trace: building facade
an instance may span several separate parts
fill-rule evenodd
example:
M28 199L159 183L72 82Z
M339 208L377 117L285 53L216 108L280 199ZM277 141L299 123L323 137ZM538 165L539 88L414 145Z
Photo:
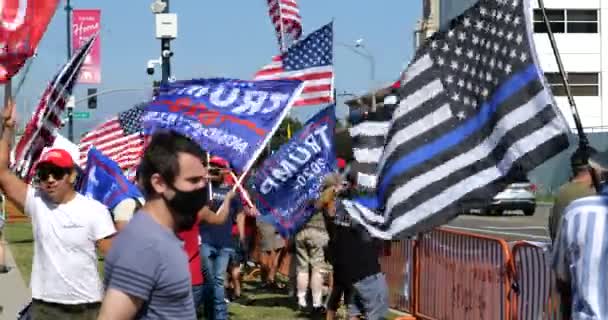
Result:
M608 97L608 85L602 85L602 79L608 79L608 23L600 23L608 20L608 0L544 0L547 13L565 69L568 75L572 93L576 102L583 126L587 132L603 132L608 131L608 103L604 97ZM574 121L564 86L563 86L557 63L548 36L542 14L536 1L531 0L534 7L534 38L537 52L548 82L552 87L557 103L570 126L574 129ZM452 19L474 4L477 0L440 0L437 9L439 13L439 25L444 26Z

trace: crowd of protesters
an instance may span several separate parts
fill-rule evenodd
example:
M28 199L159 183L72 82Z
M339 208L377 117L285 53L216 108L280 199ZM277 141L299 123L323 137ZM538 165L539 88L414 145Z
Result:
M382 319L388 310L388 290L379 262L380 242L370 237L364 229L351 221L340 200L354 193L352 176L336 172L325 177L320 198L310 202L315 211L308 223L291 239L282 238L273 225L262 220L249 199L234 191L234 176L227 161L207 155L196 143L172 131L157 132L151 139L142 157L134 180L145 197L125 200L110 209L92 199L79 194L74 187L77 176L75 161L66 150L51 149L44 152L35 167L35 182L28 185L9 170L9 155L15 127L14 104L4 109L0 146L0 186L5 196L31 218L34 241L31 282L32 302L23 314L33 319L200 319L229 319L228 302L249 303L241 286L243 268L249 268L254 246L258 249L262 284L266 289L289 290L277 277L280 263L289 252L294 256L288 286L292 289L294 302L303 315L334 319L341 302L347 307L350 319ZM97 269L98 254L105 258L103 279ZM251 196L256 192L248 187ZM1 260L0 268L6 268Z

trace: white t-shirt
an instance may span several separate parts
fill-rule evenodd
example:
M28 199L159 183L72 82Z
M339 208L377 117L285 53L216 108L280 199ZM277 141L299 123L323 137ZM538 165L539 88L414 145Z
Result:
M43 197L41 192L35 188L29 187L26 198L25 207L25 213L31 217L34 240L34 250L31 280L32 297L43 301L62 304L76 304L98 302L102 301L103 289L97 266L96 241L108 237L116 232L115 228L110 215L106 207L97 201L78 194L73 200L65 204L56 205Z
M122 201L112 210L114 215L114 221L126 222L130 221L132 218L138 205L137 200L129 198ZM146 202L142 199L138 199L139 203L143 203Z

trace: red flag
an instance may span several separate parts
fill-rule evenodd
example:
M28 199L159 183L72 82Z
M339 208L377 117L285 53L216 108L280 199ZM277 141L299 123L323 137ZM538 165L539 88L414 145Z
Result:
M21 68L25 63L25 61L33 55L57 7L59 0L5 0L0 2L0 48L0 83L4 83L13 77Z

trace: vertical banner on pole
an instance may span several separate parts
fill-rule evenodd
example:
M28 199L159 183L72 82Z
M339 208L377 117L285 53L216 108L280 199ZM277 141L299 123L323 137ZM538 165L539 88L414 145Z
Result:
M98 9L89 9L81 10L73 10L72 23L72 49L74 53L92 36L100 32L100 25L101 11ZM86 84L101 84L101 66L100 55L101 51L100 42L100 36L98 35L91 50L85 60L77 83Z

